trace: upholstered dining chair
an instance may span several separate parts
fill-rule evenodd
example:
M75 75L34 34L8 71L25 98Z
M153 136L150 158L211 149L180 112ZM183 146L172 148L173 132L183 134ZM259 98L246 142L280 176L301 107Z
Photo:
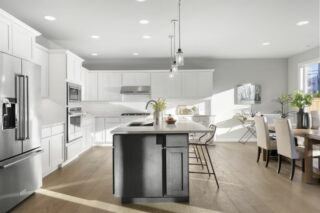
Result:
M257 138L257 145L258 149L257 162L258 163L260 158L261 152L262 150L266 150L266 162L265 167L268 167L270 155L270 152L273 150L277 150L277 147L276 140L270 138L269 133L267 121L266 117L262 116L255 116L254 121L255 119L255 123Z
M191 165L200 165L203 167L201 168L206 167L207 171L208 172L189 171L189 173L208 174L210 178L210 174L214 175L215 180L218 188L219 188L219 184L217 178L213 165L211 157L209 152L208 147L213 141L216 131L217 128L216 125L210 124L209 126L210 132L204 134L197 139L189 140L189 146L191 146L195 147L194 153L195 152L196 152L201 162L199 163L188 163ZM203 157L204 162L203 164L202 159ZM199 150L201 150L201 155L199 151Z

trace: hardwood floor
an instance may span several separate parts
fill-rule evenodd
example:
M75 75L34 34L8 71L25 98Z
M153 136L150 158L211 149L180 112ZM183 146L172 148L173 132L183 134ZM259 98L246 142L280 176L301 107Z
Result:
M80 213L119 212L157 212L161 213L178 212L206 212L210 213L219 212L242 212L246 213L257 212L261 213L282 212L304 212L313 213L320 212L320 186L304 184L301 180L302 175L301 170L297 169L294 181L289 181L290 165L284 162L280 176L276 172L277 164L275 159L271 159L268 168L264 168L264 162L256 163L256 145L252 143L245 144L233 143L219 143L214 147L209 147L220 184L220 188L218 191L213 176L209 179L207 175L190 174L190 203L151 203L122 205L112 194L112 155L111 148L105 147L95 147L89 150L72 163L48 176L44 180L43 187L37 193L11 211L17 213L67 213L76 212Z

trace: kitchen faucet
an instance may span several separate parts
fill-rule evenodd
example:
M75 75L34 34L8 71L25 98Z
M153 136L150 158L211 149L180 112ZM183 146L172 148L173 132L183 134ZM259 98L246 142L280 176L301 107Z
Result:
M160 112L158 106L158 102L154 100L149 100L146 104L146 105L145 109L147 110L150 103L154 103L156 105L155 109L154 114L155 125L159 125L160 121L159 123Z

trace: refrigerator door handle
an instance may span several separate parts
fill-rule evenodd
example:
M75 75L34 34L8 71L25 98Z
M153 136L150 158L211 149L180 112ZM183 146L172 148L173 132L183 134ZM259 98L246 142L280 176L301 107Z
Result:
M22 116L23 118L23 113L22 109L23 101L21 94L23 92L23 88L21 86L21 80L23 79L23 75L16 75L15 78L15 95L17 100L16 115L16 130L15 132L16 140L23 140L23 134L22 129L23 131L22 123L23 121Z
M24 129L24 139L30 139L29 128L30 124L29 126L30 119L29 121L29 78L28 76L24 76L24 123L23 121Z
M27 159L35 156L43 152L44 151L40 148L24 154L22 155L17 158L10 159L0 163L0 169L6 169L18 163Z

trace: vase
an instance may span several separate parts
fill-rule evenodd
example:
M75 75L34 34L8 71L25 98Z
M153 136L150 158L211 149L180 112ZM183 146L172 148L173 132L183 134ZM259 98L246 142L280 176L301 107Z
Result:
M303 129L304 112L304 109L302 108L301 107L297 113L297 129Z

